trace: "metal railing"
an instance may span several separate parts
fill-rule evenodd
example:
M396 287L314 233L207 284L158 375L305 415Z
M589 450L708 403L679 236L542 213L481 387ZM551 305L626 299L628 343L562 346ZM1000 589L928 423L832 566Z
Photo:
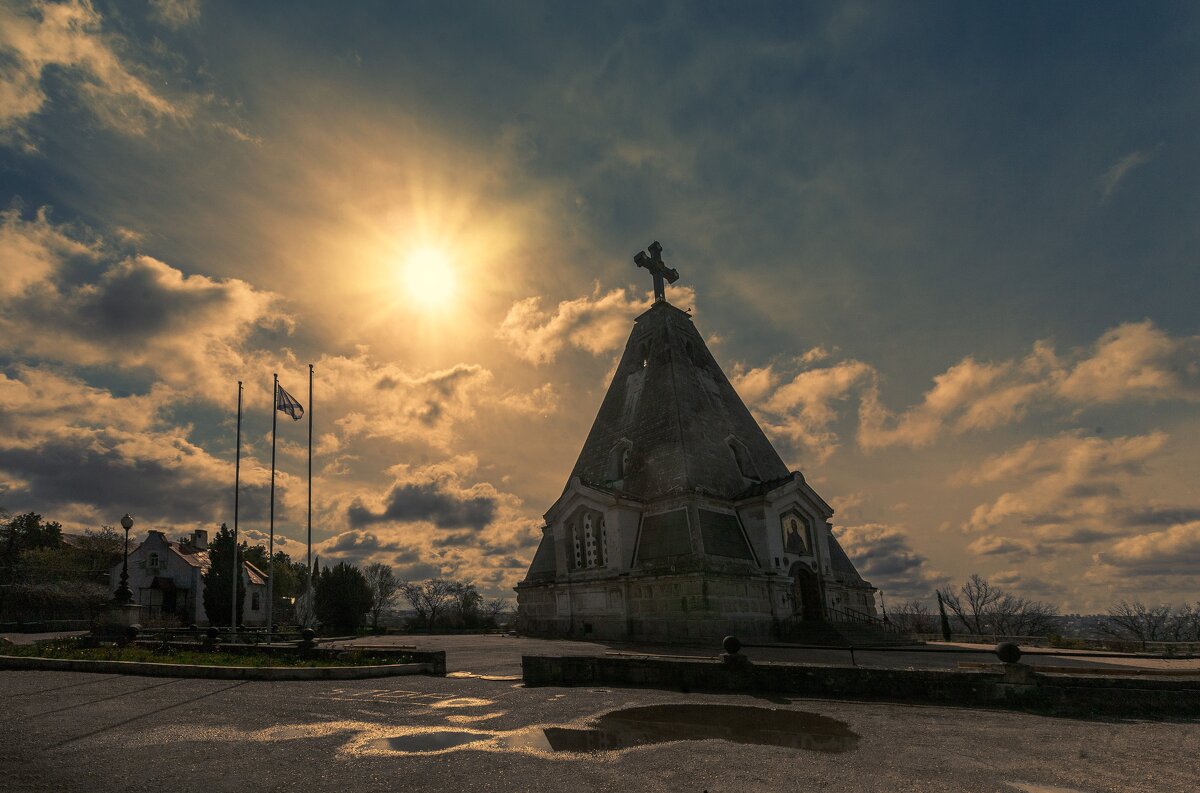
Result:
M825 610L825 619L832 623L847 623L871 626L895 635L901 635L900 631L889 622L864 612L853 609L841 609L826 605Z
M1030 656L1060 657L1081 660L1113 658L1144 660L1200 660L1200 654L1101 652L1088 651L1084 652L1056 649L1027 649L1010 642L1003 642L992 648L973 648L919 645L905 646L881 645L845 645L839 646L783 643L769 644L743 644L735 639L739 648L784 650L805 650L844 651L849 653L851 664L857 666L856 653L868 652L877 653L930 653L971 655L995 655L1002 660L1014 657L1012 648L1016 648L1015 658ZM1189 675L1193 670L1179 670Z

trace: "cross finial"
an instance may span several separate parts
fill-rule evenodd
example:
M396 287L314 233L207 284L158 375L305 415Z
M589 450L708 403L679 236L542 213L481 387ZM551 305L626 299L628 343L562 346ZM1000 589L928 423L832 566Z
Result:
M648 246L647 251L640 251L633 257L637 266L648 269L653 276L655 299L654 303L665 302L665 283L675 283L679 277L677 270L666 267L661 256L662 247L659 242L655 241Z

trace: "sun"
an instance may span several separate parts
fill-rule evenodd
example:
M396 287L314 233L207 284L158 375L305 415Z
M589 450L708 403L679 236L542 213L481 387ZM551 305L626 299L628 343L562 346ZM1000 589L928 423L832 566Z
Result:
M442 249L434 247L422 247L410 252L403 263L402 272L403 284L412 302L419 307L430 309L440 309L448 306L456 291L456 272L450 256Z

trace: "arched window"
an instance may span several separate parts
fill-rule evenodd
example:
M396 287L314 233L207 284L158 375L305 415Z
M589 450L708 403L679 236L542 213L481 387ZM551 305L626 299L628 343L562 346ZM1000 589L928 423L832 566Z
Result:
M159 555L156 553L150 553L148 559L148 567L156 569L159 567Z
M574 518L567 522L567 530L572 543L574 569L589 569L607 566L607 537L606 522L603 514L597 511L583 509Z
M617 482L624 480L631 469L632 461L632 443L627 439L623 438L614 445L610 452L607 467L607 473L606 477L608 481Z

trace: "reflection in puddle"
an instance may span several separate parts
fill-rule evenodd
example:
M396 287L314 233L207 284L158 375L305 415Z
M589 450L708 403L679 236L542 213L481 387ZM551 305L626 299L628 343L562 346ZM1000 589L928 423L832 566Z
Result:
M372 750L384 750L408 754L435 752L442 751L471 743L489 740L493 734L447 730L436 730L425 732L418 732L371 741L365 748Z
M591 726L579 728L561 726L533 727L507 732L478 732L449 729L424 730L373 740L361 747L371 753L430 753L468 746L489 751L524 751L542 753L596 753L676 741L718 739L739 743L775 746L823 752L847 752L857 747L859 737L843 722L813 713L745 706L696 704L692 705L662 705L628 708L601 715Z
M499 740L507 747L559 752L599 752L673 741L719 739L739 743L778 746L824 752L844 752L856 748L859 738L845 723L828 717L806 712L731 705L656 705L619 710L600 716L593 727L581 729L560 727L534 728L515 732Z

